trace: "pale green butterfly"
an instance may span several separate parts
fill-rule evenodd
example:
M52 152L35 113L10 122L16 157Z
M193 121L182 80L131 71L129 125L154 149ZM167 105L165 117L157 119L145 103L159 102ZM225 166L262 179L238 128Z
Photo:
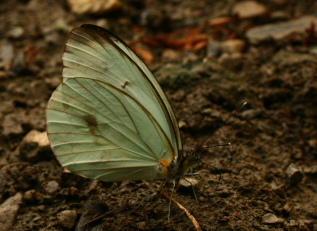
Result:
M149 69L135 53L123 41L107 30L93 25L84 25L71 31L65 47L63 58L63 82L53 93L47 105L47 130L52 149L62 166L73 172L85 177L106 181L141 180L166 179L171 180L184 175L189 169L188 158L183 155L179 129L174 113L168 100L157 81Z

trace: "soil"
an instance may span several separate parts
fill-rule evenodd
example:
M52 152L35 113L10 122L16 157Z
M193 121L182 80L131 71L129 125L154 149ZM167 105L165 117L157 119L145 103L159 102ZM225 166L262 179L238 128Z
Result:
M316 43L315 36L311 41L298 36L279 41L269 41L255 45L249 43L245 35L246 29L273 22L271 15L244 20L238 19L232 24L221 25L217 30L210 26L204 30L220 42L229 40L232 35L247 43L242 53L207 57L207 48L192 49L151 46L142 39L186 28L194 28L208 23L212 19L229 15L230 9L237 1L209 1L205 0L185 1L124 1L121 9L106 15L92 16L82 16L71 13L66 1L40 0L11 0L0 2L0 46L2 50L0 68L0 204L18 193L22 194L23 198L13 224L9 230L76 230L106 230L195 230L193 223L182 209L168 199L172 188L164 186L164 181L133 181L109 183L83 178L63 169L48 147L30 157L32 146L24 145L23 140L31 130L46 131L45 108L52 92L61 83L62 55L67 35L72 28L88 23L102 25L133 46L132 42L153 54L154 60L147 62L169 98L179 122L186 153L195 149L203 143L206 150L202 153L204 163L198 161L193 170L200 173L204 179L197 177L198 182L195 186L196 201L192 188L180 185L173 198L188 210L197 221L203 230L317 230L317 129L317 57L312 51ZM291 19L315 13L314 1L262 1L270 11L280 10ZM63 227L62 218L69 218L67 211L75 212L75 221L69 228ZM246 101L247 105L227 121L228 117ZM218 146L230 142L231 146Z

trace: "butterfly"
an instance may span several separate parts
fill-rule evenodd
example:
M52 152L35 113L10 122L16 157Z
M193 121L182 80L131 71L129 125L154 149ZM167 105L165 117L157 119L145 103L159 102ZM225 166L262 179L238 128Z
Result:
M183 155L183 148L177 121L172 108L167 98L153 74L144 63L126 43L106 29L93 25L86 24L72 30L69 35L63 55L63 81L53 93L47 105L47 130L52 149L62 166L75 173L82 176L109 182L129 180L148 180L161 179L172 180L184 175L189 169L189 158Z

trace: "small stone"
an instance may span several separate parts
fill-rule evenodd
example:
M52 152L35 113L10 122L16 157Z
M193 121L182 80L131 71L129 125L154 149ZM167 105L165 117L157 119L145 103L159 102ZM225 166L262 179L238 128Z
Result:
M197 185L199 183L198 180L197 180L193 178L186 178L186 180L184 179L180 179L179 184L182 186L187 188L190 187Z
M296 165L292 163L293 164L290 164L286 170L286 173L290 181L290 184L296 184L300 182L301 182L304 176L302 172Z
M53 180L54 181L49 181L46 186L45 189L47 193L52 194L58 191L60 187L59 188L59 183L57 181Z
M109 28L110 26L110 24L108 20L104 18L100 18L102 19L98 19L95 23L97 26L105 28Z
M309 146L313 148L317 148L317 139L315 138L311 139L308 141Z
M93 14L98 15L106 13L113 11L117 9L121 6L121 2L118 0L68 0L68 3L72 11L73 12L77 14Z
M138 229L141 230L146 230L147 228L146 222L142 221L144 222L138 222L137 225Z
M172 49L168 49L164 50L164 51L162 55L162 58L165 60L171 61L175 61L180 59L180 53Z
M74 227L77 216L77 212L73 210L65 210L57 214L57 217L59 224L65 228L70 230L71 229Z
M231 54L236 53L242 53L244 50L246 45L245 41L244 41L240 39L234 39L225 41L221 44L221 49L222 47L223 52Z
M23 130L20 123L21 123L16 113L10 113L5 116L2 123L3 129L2 133L5 137L6 136L13 134L22 134L23 132Z
M33 190L29 190L24 193L24 199L25 201L34 202L35 200L36 194L36 190L32 189Z
M292 219L292 220L289 221L289 226L294 227L294 226L298 226L299 224L297 220Z
M303 228L300 230L314 230L314 222L311 220L299 220L300 228Z
M313 175L317 174L317 165L311 165L313 166L306 167L304 168L304 172L307 174L313 174Z
M18 39L22 38L25 32L23 28L21 27L16 27L12 29L8 32L8 36L9 38Z
M263 223L267 224L271 224L280 223L284 222L284 219L276 217L275 215L271 213L266 213L268 214L265 214L262 218Z
M261 111L254 109L247 109L249 110L245 110L240 113L241 117L244 119L251 120L255 118L260 115L261 115Z
M178 126L180 129L186 129L190 127L188 125L185 121L181 120L180 120Z
M286 212L290 213L293 208L294 208L294 204L292 203L286 203L283 208Z
M8 70L10 69L10 66L12 61L14 57L14 48L12 44L5 44L7 45L3 45L0 50L0 58L2 61L5 69Z
M237 15L241 18L243 19L257 17L262 16L268 13L268 10L265 5L255 1L242 1L235 4L232 9L232 14Z
M46 132L41 132L36 130L32 130L26 135L21 143L19 148L20 156L21 159L29 161L37 161L41 159L47 159L46 156L42 156L41 154L45 153L45 151L49 149L50 145Z
M257 44L266 40L271 39L278 40L276 41L281 40L288 37L290 35L295 33L298 34L302 34L302 35L306 34L306 29L310 27L312 23L316 25L317 23L317 17L310 16L306 16L295 20L290 20L286 22L277 23L264 25L264 26L255 27L247 31L246 35L250 42L254 44Z
M0 205L0 230L4 231L11 230L14 223L21 204L22 204L22 195L21 193L17 193L17 194L9 198Z
M221 52L221 46L219 42L215 40L211 39L209 39L207 45L207 57L214 57L212 58L218 57Z

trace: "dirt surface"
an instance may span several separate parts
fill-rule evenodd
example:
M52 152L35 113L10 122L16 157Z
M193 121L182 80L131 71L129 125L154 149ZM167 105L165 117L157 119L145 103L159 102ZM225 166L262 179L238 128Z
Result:
M169 98L179 122L186 152L194 150L207 138L205 145L209 147L203 154L203 160L214 167L199 162L193 169L205 178L205 182L197 176L198 184L194 187L199 202L196 202L192 189L181 186L173 197L195 217L203 230L317 230L317 129L317 77L316 36L313 25L301 34L287 36L278 41L271 39L253 45L246 36L246 31L257 26L286 21L315 13L317 8L315 1L276 0L262 2L268 10L266 14L246 19L239 18L230 13L236 1L209 1L205 0L185 1L125 1L120 9L107 15L91 16L82 16L71 13L66 1L40 0L12 0L0 2L0 46L1 50L0 81L0 213L9 217L0 219L0 224L8 230L76 230L104 230L195 230L194 226L184 211L172 201L169 222L168 217L170 188L165 189L165 194L158 194L164 182L135 181L112 183L100 182L82 178L62 169L47 145L27 141L25 137L33 130L45 132L45 106L53 90L61 83L62 53L68 33L72 28L87 23L102 25L139 50L140 57L150 57L147 61ZM221 49L213 52L211 38L221 44L235 38L243 42L243 48L234 53ZM186 46L188 41L198 39L193 35L181 40L182 34L173 33L182 29L198 28L204 25L201 32L205 37L197 42L195 47ZM228 121L223 123L245 101L249 102L247 106ZM164 34L165 44L153 43L155 36ZM223 23L210 23L212 19L218 19L225 16L231 18ZM167 36L174 36L175 43L167 45ZM228 147L210 147L229 142L233 144ZM6 202L12 205L9 210L5 208ZM7 200L14 197L14 203ZM219 171L222 177L219 182Z

